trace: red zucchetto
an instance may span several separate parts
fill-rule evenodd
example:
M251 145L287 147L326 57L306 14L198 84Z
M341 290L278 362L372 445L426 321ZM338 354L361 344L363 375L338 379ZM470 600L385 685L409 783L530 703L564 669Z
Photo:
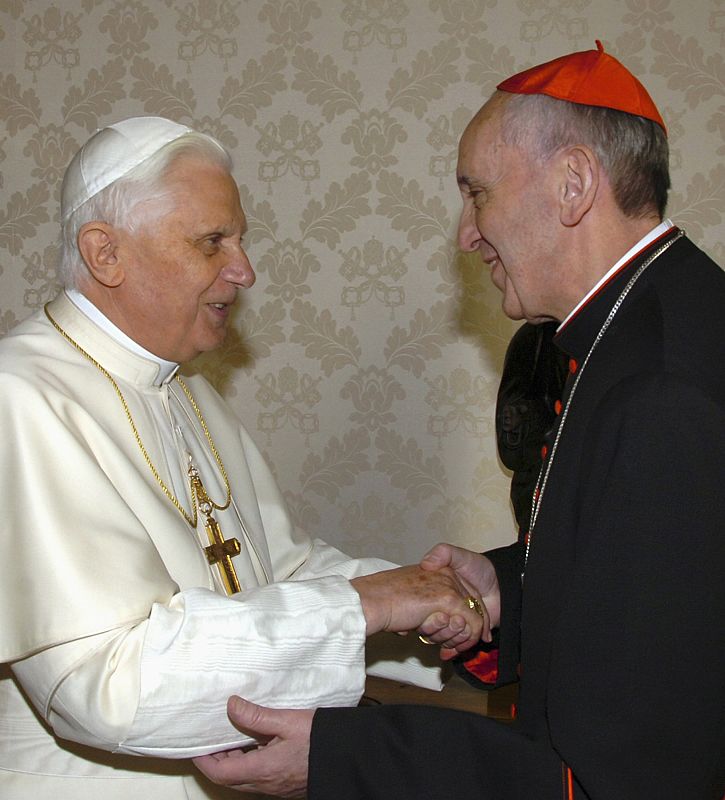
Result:
M570 102L614 109L649 119L660 125L666 134L666 127L652 99L640 81L617 60L605 52L600 41L596 40L597 49L573 53L536 66L510 77L498 85L496 89L517 94L542 94Z

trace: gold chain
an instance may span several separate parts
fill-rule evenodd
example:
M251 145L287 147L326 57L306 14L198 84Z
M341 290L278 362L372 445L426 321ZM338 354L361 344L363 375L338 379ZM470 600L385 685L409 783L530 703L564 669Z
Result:
M46 304L44 308L46 316L57 331L98 369L110 382L120 400L138 446L149 468L161 489L187 522L196 529L198 518L198 508L197 493L194 487L194 482L190 480L190 491L193 507L193 516L186 511L177 498L166 485L154 465L143 443L125 398L113 376L95 359L76 342L52 317ZM231 489L226 470L213 441L201 411L183 380L177 374L176 379L190 403L200 423L223 478L226 491L226 498L223 505L219 505L209 498L209 503L216 509L222 511L229 507L231 500Z

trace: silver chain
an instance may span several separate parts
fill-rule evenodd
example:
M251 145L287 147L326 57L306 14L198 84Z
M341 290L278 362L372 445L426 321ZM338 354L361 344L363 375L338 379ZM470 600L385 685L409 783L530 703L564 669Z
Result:
M522 582L528 560L534 529L555 455L575 392L585 368L593 353L623 302L636 282L645 270L663 253L680 238L686 234L683 230L679 230L675 236L664 243L641 265L632 276L612 307L579 369L562 413L551 452L540 470L533 496L530 522L526 542L523 570L521 574Z

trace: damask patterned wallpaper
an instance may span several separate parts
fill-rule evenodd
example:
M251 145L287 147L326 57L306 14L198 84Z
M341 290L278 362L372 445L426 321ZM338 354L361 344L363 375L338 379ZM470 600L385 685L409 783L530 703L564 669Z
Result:
M529 65L593 45L596 37L647 84L669 127L674 172L669 214L723 265L725 213L725 0L55 0L0 0L0 334L54 295L59 182L73 151L98 127L132 114L164 115L214 134L231 149L250 227L246 245L258 272L257 286L242 296L225 349L198 363L238 412L269 459L299 524L354 554L374 553L409 562L441 538L479 549L511 540L515 532L508 504L508 478L496 459L493 414L502 355L515 327L499 311L499 296L476 258L457 256L454 233L459 207L455 177L456 141L467 121L502 78Z

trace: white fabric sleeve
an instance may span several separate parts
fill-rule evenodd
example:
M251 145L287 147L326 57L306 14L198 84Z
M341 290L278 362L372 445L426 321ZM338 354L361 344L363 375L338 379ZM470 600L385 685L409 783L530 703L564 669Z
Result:
M175 758L183 758L251 743L227 721L226 698L233 693L274 708L355 705L364 689L365 622L357 592L350 586L349 578L397 566L380 558L353 559L320 540L315 540L306 562L285 582L252 589L230 598L199 588L179 592L168 605L155 604L148 619L134 626L54 646L12 665L14 672L42 716L47 719L58 736L110 751ZM415 638L382 634L372 639L374 645L367 657L368 673L436 689L442 688L440 663L431 648L415 647Z
M290 580L305 580L324 576L337 575L348 579L398 567L397 564L378 558L352 558L336 548L320 539L314 539L311 549L302 565L290 576Z
M370 675L415 685L435 691L441 691L450 671L440 660L438 648L422 646L415 635L399 636L394 634L380 633L368 639L366 647L366 672ZM394 568L399 565L377 558L353 559L319 539L315 539L307 560L292 576L292 580L303 579L311 575L338 574L349 579L357 576Z
M363 692L365 624L358 595L347 580L333 576L315 580L286 582L247 591L231 599L201 588L179 592L166 607L156 603L147 622L126 631L106 634L54 647L13 665L14 672L58 736L116 752L180 759L251 743L227 721L226 699L235 693L265 705L283 707L343 706L356 704Z

